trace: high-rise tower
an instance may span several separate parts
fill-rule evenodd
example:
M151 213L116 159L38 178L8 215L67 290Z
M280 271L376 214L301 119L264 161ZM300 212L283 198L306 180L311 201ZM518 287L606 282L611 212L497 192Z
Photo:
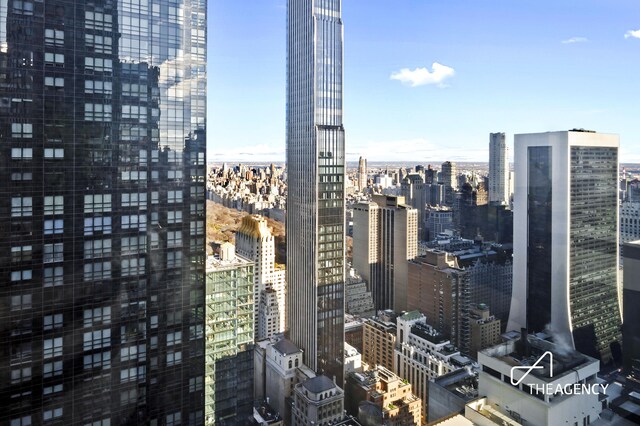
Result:
M205 182L206 1L202 0L139 2L49 0L5 2L0 7L0 212L0 395L3 407L0 424L55 424L78 425L203 423L204 348Z
M288 0L287 61L287 155L288 187L286 228L287 248L287 308L288 334L291 340L304 351L304 362L311 368L336 378L338 384L342 387L343 375L344 311L344 258L345 252L344 209L345 155L344 130L342 122L343 32L341 17L341 0Z
M515 152L516 184L514 210L514 266L513 293L508 330L518 330L524 326L532 333L548 328L554 335L557 343L565 343L581 352L599 357L606 362L611 358L610 344L621 340L621 320L618 296L618 137L581 130L515 135Z
M367 186L367 160L360 156L359 160L357 180L358 189L361 191L365 190Z
M489 161L489 203L503 205L508 204L509 196L509 176L508 149L506 141L505 133L490 133Z

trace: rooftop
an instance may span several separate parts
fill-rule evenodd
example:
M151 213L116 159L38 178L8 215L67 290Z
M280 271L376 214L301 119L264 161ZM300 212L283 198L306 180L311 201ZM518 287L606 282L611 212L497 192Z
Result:
M301 384L309 391L316 394L334 389L338 386L334 382L324 375L320 375L313 378L306 380Z
M273 347L279 352L284 355L288 355L303 352L297 346L287 339L282 339L275 343Z

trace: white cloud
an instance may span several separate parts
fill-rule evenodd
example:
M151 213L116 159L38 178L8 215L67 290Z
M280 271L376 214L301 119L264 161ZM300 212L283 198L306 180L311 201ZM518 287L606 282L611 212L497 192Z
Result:
M640 39L640 29L636 30L630 30L626 32L624 37L627 38L636 38Z
M572 37L568 39L562 41L563 44L570 44L579 43L588 42L588 39L585 37Z
M432 71L425 67L423 68L416 68L412 70L408 68L404 68L399 71L392 73L390 77L393 80L397 80L412 87L434 84L441 88L447 86L443 84L443 81L455 75L455 71L453 68L434 62L432 65Z

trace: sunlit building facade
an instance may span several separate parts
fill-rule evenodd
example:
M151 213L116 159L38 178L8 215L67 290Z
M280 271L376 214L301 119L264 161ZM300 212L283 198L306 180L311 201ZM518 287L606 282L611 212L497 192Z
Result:
M309 1L305 0L288 0L287 71L287 162L288 186L286 231L287 241L287 326L289 339L304 351L304 362L313 370L322 372L342 386L343 379L344 309L345 209L344 205L345 159L344 127L342 122L343 68L343 32L340 0Z

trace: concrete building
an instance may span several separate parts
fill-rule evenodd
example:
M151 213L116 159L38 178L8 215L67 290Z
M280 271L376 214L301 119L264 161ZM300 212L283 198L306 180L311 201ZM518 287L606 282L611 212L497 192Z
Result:
M361 354L356 348L345 342L345 350L344 348L345 358L344 362L345 364L345 373L353 372L357 372L362 371L363 367Z
M457 167L454 162L447 161L442 164L441 169L441 177L440 182L443 184L445 193L445 204L448 206L453 206L454 201L456 192L458 188L458 178Z
M611 358L610 345L620 341L621 318L618 294L619 235L618 230L618 136L580 130L515 135L515 157L516 187L514 205L514 286L508 330L518 330L523 327L532 332L538 332L548 328L581 352L608 362Z
M363 361L373 367L379 365L393 371L394 369L394 353L396 342L396 331L395 318L382 314L375 318L365 319L363 326Z
M288 1L287 14L287 91L286 124L287 180L288 187L286 216L287 283L287 336L304 351L305 363L313 370L335 377L338 384L343 384L345 249L345 187L346 175L345 142L342 112L343 96L343 23L341 17L341 0L325 0L321 5L303 0Z
M425 256L421 256L409 262L409 270L408 291L412 296L408 301L408 309L412 311L416 310L422 312L428 319L430 324L448 339L456 343L460 341L462 335L463 307L468 301L468 280L464 271L458 267L456 258L447 252L432 250L427 252Z
M638 309L640 305L640 240L624 244L623 248L624 256L624 281L623 299L624 307L623 311L624 315L623 330L623 352L624 368L627 373L632 373L637 372L640 367L640 313Z
M373 195L373 202L355 204L354 209L353 248L353 266L367 282L372 293L376 309L393 309L397 311L406 310L407 292L406 286L407 278L407 260L414 258L417 254L418 228L418 214L417 210L406 205L403 197Z
M233 255L233 245L226 243L220 259L208 258L206 274L205 318L205 375L204 379L205 415L205 424L242 424L244 419L251 416L253 404L253 330L253 285L254 267L253 263ZM182 333L175 333L167 338L166 346L171 347L183 341ZM168 350L171 356L171 362L179 362L182 355L180 351Z
M423 402L422 413L428 413L429 381L438 377L444 375L460 368L471 367L472 361L464 356L446 339L434 329L426 323L426 317L415 310L402 315L397 318L397 332L394 367L397 374L411 383L413 391Z
M294 387L298 382L299 374L297 370L303 367L303 355L302 351L290 341L286 339L282 339L274 343L269 344L266 348L265 391L265 397L269 399L270 405L286 420L290 415L290 407L286 399L292 396Z
M469 310L470 336L470 343L469 356L476 360L478 351L482 349L496 345L501 342L501 321L491 314L488 306L484 304L473 304Z
M412 393L411 384L405 381L390 370L379 365L374 368L363 372L347 374L346 386L345 408L349 414L358 416L363 424L367 426L383 425L394 426L421 425L421 401ZM367 416L360 416L359 407L366 405ZM377 415L370 412L375 411Z
M403 180L401 184L401 193L407 204L411 206L418 211L418 239L426 239L424 228L426 219L426 190L427 190L424 178L421 174L415 173L409 173Z
M506 141L505 133L491 133L489 147L489 202L493 204L504 205L508 204L509 198L509 166L508 147Z
M622 202L620 206L620 243L626 243L640 239L640 201L636 202Z
M371 291L368 290L366 281L359 277L350 277L346 279L345 292L346 300L345 305L346 313L356 316L367 318L375 315L375 310Z
M596 376L599 370L599 361L570 349L533 336L514 334L519 337L479 352L478 361L480 365L479 380L479 394L483 397L468 404L465 411L465 417L478 425L518 425L522 424L541 425L588 425L597 420L603 408L600 398L607 388L602 386Z
M359 159L357 178L357 185L359 191L364 191L367 187L367 160L361 156Z
M430 206L427 208L426 219L426 228L425 239L429 241L435 239L440 234L447 230L454 230L454 213L451 208L442 206Z
M427 422L430 424L444 418L452 416L456 414L464 414L465 410L465 405L478 397L478 375L477 371L467 368L463 368L451 372L436 378L429 382L428 403L428 413Z
M256 303L254 308L255 326L254 332L257 340L269 338L275 334L284 332L285 324L285 311L286 289L284 279L284 271L280 268L276 269L275 258L275 245L273 236L265 218L259 215L248 215L243 218L240 226L235 235L236 241L236 251L237 255L254 263L254 299Z
M292 426L325 425L329 425L341 421L344 417L344 392L330 379L323 375L319 375L296 385L294 389L291 423Z
M363 328L365 320L364 318L358 317L349 314L345 314L345 343L347 343L356 349L359 353L363 353Z

